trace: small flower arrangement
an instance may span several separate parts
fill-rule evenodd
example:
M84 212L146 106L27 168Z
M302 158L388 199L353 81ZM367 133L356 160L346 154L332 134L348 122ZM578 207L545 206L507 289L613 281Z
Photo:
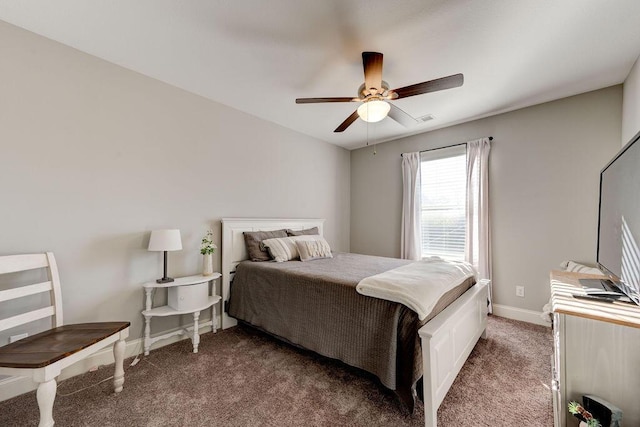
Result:
M599 421L593 417L591 413L585 410L583 406L577 402L573 401L568 404L568 409L570 413L580 420L586 423L587 427L602 427Z
M200 253L204 255L209 255L214 253L217 248L217 246L213 241L213 231L211 230L207 230L207 231L201 242Z

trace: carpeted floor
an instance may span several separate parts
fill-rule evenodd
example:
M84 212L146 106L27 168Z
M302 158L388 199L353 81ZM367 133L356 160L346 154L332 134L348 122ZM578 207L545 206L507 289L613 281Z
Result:
M424 426L421 403L413 415L403 413L394 395L380 386L373 377L342 364L287 345L250 329L238 327L212 334L202 334L199 354L192 354L189 339L154 351L136 366L126 368L124 391L118 395L113 394L110 380L75 394L63 396L112 376L112 365L59 383L54 409L56 426L381 426ZM496 317L489 317L488 340L480 340L438 411L438 425L443 427L514 426L521 425L547 427L553 425L550 387L550 356L552 352L551 329ZM0 426L37 426L38 410L35 396L33 392L0 403Z

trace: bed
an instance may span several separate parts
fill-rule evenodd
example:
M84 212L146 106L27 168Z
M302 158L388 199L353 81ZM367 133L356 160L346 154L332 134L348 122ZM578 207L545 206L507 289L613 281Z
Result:
M320 219L252 219L224 218L222 222L222 296L227 309L223 310L222 327L226 328L237 324L233 316L244 322L293 344L339 360L374 374L384 386L395 391L409 409L413 409L413 389L421 375L424 379L425 423L427 427L436 426L437 409L467 357L486 327L486 283L463 282L447 292L431 313L421 321L416 313L401 304L361 295L355 291L355 284L365 277L406 265L411 261L337 253L331 259L308 262L258 263L248 261L243 232L288 229L299 230L316 227L322 235L324 221ZM230 282L235 276L233 293L230 292Z

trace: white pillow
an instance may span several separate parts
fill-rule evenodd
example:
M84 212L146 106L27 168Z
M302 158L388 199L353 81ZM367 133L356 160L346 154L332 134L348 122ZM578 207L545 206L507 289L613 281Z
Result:
M295 243L297 247L301 261L307 261L325 258L332 258L331 248L326 240L322 236L316 235L299 236L301 237L307 237L302 239L296 239Z
M298 259L299 255L295 241L295 239L307 236L297 236L293 237L274 238L263 240L262 243L267 249L272 258L277 262L281 262Z

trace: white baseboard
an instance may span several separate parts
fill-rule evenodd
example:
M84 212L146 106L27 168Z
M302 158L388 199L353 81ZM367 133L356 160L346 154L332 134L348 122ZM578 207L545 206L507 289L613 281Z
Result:
M109 346L78 362L70 366L63 370L57 380L58 382L87 372L93 368L114 363L113 348ZM35 390L38 384L34 382L28 377L8 377L0 380L0 402L22 394ZM125 358L143 354L143 338L126 341ZM190 339L190 336L184 335L175 335L151 345L152 350L177 342L184 339ZM200 334L212 331L211 326L206 325L200 330ZM126 386L126 375L125 377L125 388ZM184 328L175 328L178 330ZM127 367L125 364L125 372Z
M550 327L551 323L545 321L541 316L543 312L540 312L509 306L497 304L493 304L493 314L497 316L544 326Z

